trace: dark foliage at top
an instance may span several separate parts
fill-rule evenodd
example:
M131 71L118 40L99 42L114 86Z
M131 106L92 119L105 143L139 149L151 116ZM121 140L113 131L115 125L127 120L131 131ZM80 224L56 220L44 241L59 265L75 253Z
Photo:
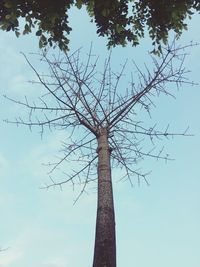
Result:
M0 2L0 29L7 31L14 31L17 37L20 35L19 25L20 19L24 17L23 34L27 34L31 32L34 27L36 30L36 35L39 36L39 46L41 47L58 45L61 50L68 50L69 39L68 36L72 29L69 25L68 16L69 11L74 5L80 9L85 6L89 15L95 23L97 28L97 35L108 37L108 47L119 45L125 46L129 42L134 46L138 45L140 38L144 37L145 30L147 30L150 37L151 37L154 48L154 52L161 53L161 42L166 44L169 31L173 30L179 37L183 30L187 29L186 19L191 17L195 11L200 12L200 0L145 0L141 1L133 0L109 0L105 1L97 0L47 0L43 1L35 0L4 0Z

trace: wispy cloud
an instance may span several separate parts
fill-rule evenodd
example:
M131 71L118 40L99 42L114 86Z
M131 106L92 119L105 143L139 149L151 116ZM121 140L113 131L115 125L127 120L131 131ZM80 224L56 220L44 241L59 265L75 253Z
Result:
M23 258L23 254L21 250L18 248L10 248L6 249L7 250L1 252L0 259L0 267L11 267L15 265L18 261Z
M68 135L67 132L57 131L52 134L50 133L44 134L44 136L43 140L39 140L37 145L31 148L25 158L21 161L21 165L26 167L26 171L27 171L39 179L46 177L47 179L47 172L51 170L49 166L45 166L46 164L51 163L57 160L56 156L61 154L63 153L59 151L61 147L61 142L65 140Z

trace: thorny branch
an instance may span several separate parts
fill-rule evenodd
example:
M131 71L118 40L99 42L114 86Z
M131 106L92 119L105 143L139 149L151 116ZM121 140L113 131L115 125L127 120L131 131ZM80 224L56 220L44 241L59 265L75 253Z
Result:
M169 138L177 135L188 136L188 129L180 133L173 133L169 131L169 125L162 131L157 129L157 125L150 127L145 127L143 122L138 119L141 111L136 106L143 107L150 115L154 97L159 96L162 94L173 96L174 89L179 87L184 84L194 85L194 83L187 80L187 75L188 71L183 67L186 54L185 50L193 45L182 47L176 47L174 42L165 48L165 53L159 58L152 58L153 67L149 68L145 65L146 72L144 73L133 61L133 67L137 69L138 77L134 77L131 73L131 80L127 89L122 82L124 78L128 62L126 61L118 72L111 71L111 53L105 62L102 73L97 71L98 57L93 55L91 48L85 62L81 60L80 53L80 49L70 55L66 54L62 54L57 57L48 57L45 53L39 54L42 63L47 64L49 71L48 75L40 74L37 70L25 55L24 56L28 64L36 75L37 79L34 83L38 83L46 89L47 93L43 95L39 98L37 103L30 103L26 96L24 100L17 100L4 96L11 101L29 109L29 118L25 120L19 117L14 121L8 121L6 122L25 125L31 128L35 126L41 127L41 133L43 134L45 127L66 130L68 134L68 143L63 142L63 155L57 162L48 164L51 168L49 174L61 167L61 165L70 163L73 168L67 172L67 178L62 179L58 182L51 178L51 183L44 187L47 188L54 186L61 186L66 183L71 182L73 186L78 183L83 186L77 200L83 192L86 192L86 187L90 181L96 181L96 161L97 157L96 153L97 141L100 129L103 127L107 128L113 166L122 168L124 172L122 179L128 179L132 185L134 176L138 177L138 183L142 179L148 183L146 177L148 173L144 173L135 168L138 162L146 158L153 158L167 161L170 160L168 153L165 156L163 148L157 152L155 143L156 139ZM143 148L144 142L149 138L151 147ZM135 85L138 78L138 86Z

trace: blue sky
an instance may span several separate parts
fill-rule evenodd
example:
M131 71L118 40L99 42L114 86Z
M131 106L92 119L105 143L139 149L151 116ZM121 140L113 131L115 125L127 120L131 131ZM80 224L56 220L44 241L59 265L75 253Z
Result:
M91 190L89 195L83 195L79 202L74 206L72 205L78 191L73 191L71 186L65 186L62 192L58 189L44 190L39 189L44 183L49 181L47 174L47 168L41 164L52 161L59 152L61 140L66 139L67 133L59 131L45 134L42 141L37 129L31 132L26 128L4 123L3 119L26 115L26 111L3 98L4 94L19 99L27 95L31 100L39 94L39 88L26 82L32 80L34 75L26 63L20 51L26 53L38 51L38 41L34 34L17 39L13 34L0 32L0 49L1 53L0 68L0 89L1 93L0 132L0 209L1 213L0 240L0 246L8 249L0 254L0 267L69 267L92 266L96 210L96 195L95 190ZM171 131L178 132L182 131L189 125L194 137L179 137L164 143L166 151L176 160L166 164L160 161L145 161L140 167L153 171L149 177L150 187L143 184L138 188L137 181L132 189L128 183L118 182L118 171L114 170L113 175L116 215L117 247L117 256L118 266L157 267L179 266L184 267L200 267L200 233L199 229L200 221L199 209L200 193L200 176L199 159L200 137L199 106L200 92L199 87L183 86L180 90L175 92L176 99L162 97L155 100L156 107L152 112L152 120L146 119L154 125L155 121L161 128L169 123ZM73 29L70 46L72 51L83 46L86 52L92 40L95 53L104 59L107 55L104 39L97 38L94 25L89 23L89 19L84 13L80 16L79 12L73 11L71 18ZM139 47L135 48L130 47L113 49L113 59L115 68L127 58L134 59L141 67L145 62L149 62L148 53L151 49L151 41L146 38ZM199 71L200 67L200 47L191 48L190 54L186 60L186 67L190 69L189 79L200 83ZM185 45L192 40L200 43L199 30L200 17L196 16L189 24L189 29L178 42ZM71 166L67 165L65 172Z

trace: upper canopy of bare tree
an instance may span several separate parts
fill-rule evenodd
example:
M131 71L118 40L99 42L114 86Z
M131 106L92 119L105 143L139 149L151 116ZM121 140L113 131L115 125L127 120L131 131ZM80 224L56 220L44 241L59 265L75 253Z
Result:
M144 32L147 30L155 48L154 52L159 52L161 48L160 41L162 41L166 44L168 37L168 33L171 29L179 36L187 27L186 19L191 17L195 11L200 11L200 2L197 0L184 0L180 1L174 0L167 1L147 0L140 1L134 0L125 0L121 1L115 0L109 0L105 1L97 0L47 0L43 1L37 0L4 0L0 2L0 26L2 30L9 31L11 30L15 32L16 36L20 36L19 22L24 23L24 27L23 34L29 34L36 27L36 35L39 36L39 44L41 48L49 44L50 46L58 44L61 50L67 50L69 41L68 35L72 29L69 24L68 18L68 14L73 5L80 9L85 6L89 15L95 23L97 27L97 34L100 36L108 36L108 46L125 45L129 42L134 46L139 44L139 39L144 37ZM19 19L24 17L24 21Z
M96 179L97 141L102 129L106 129L107 132L113 167L119 167L124 170L123 178L129 180L132 184L132 177L136 176L139 181L146 178L146 173L142 172L137 169L137 162L147 157L167 160L170 158L160 149L156 151L154 141L163 137L167 138L176 134L170 132L168 128L159 131L156 126L146 127L137 116L138 110L137 106L150 113L151 107L153 103L153 97L163 94L173 96L174 85L178 87L183 84L193 84L186 79L187 72L183 66L183 62L185 57L184 47L177 47L173 44L165 49L162 57L158 59L152 58L154 67L150 69L146 68L146 75L135 65L137 72L138 70L139 79L130 75L130 79L126 87L122 89L121 79L124 79L127 61L123 64L118 72L114 72L111 68L111 54L106 61L102 72L97 71L98 58L92 55L91 49L87 58L82 63L79 50L70 55L64 54L57 58L48 58L46 54L40 55L43 62L49 66L50 73L44 75L39 73L26 57L28 63L35 73L38 79L37 84L41 85L45 89L47 93L43 94L38 103L32 103L25 98L25 101L11 100L29 109L30 113L27 120L19 118L12 122L19 124L26 125L31 128L35 126L41 127L42 134L46 127L67 130L68 141L63 143L63 155L52 167L50 173L56 169L63 163L70 160L79 162L77 166L72 172L68 171L64 180L58 182L52 181L53 185L59 185L71 181L73 184L76 179L84 185L83 190L88 183ZM147 137L151 145L145 148L144 138ZM186 130L180 135L187 135ZM140 81L136 86L135 80ZM79 129L78 133L75 129Z

